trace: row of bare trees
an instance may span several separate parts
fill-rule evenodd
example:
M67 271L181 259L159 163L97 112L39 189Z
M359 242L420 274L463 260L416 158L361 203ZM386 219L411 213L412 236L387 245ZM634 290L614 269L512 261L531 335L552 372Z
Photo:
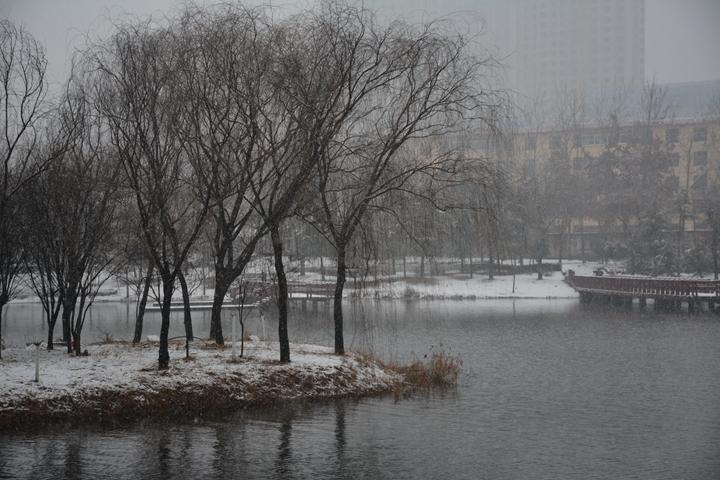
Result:
M17 294L22 270L24 253L21 217L21 203L20 196L24 187L45 169L47 163L34 161L33 154L42 135L39 126L43 119L46 90L45 72L46 64L43 48L27 32L6 20L0 20L0 135L0 158L2 162L0 170L0 326L4 306ZM0 344L2 338L0 330Z
M104 280L147 258L135 338L139 340L144 304L154 278L158 277L161 318L159 368L169 366L168 337L172 296L179 282L185 303L187 340L193 337L185 270L200 247L212 251L215 285L210 336L220 345L224 340L220 315L224 298L254 257L257 246L269 236L278 288L280 361L289 362L288 299L283 229L289 219L305 222L327 241L337 259L334 307L335 353L344 354L342 297L347 275L347 251L374 212L400 214L392 196L421 199L440 209L450 204L438 201L481 163L440 139L476 124L495 132L506 101L499 92L486 88L485 79L496 66L491 58L477 58L470 53L467 41L442 22L414 25L397 22L382 25L369 10L339 2L324 2L303 13L274 21L269 9L238 6L186 7L179 15L159 21L118 23L110 38L91 46L78 57L65 92L51 109L45 102L45 63L42 48L24 32L4 21L3 54L5 70L5 166L0 214L2 261L0 302L7 302L23 275L42 301L48 323L48 348L52 348L54 323L61 317L65 342L78 355L85 316Z

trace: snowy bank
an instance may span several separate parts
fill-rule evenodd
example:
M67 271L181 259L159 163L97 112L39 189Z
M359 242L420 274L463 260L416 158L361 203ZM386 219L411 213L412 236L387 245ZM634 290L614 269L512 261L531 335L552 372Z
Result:
M133 346L124 342L89 346L89 357L71 357L61 350L50 351L40 350L40 383L35 383L35 347L4 350L0 366L0 429L46 424L50 421L78 420L129 419L152 416L200 414L299 399L321 399L345 396L363 396L392 391L403 384L403 377L384 368L374 361L357 355L335 356L330 348L311 345L291 345L292 364L280 364L277 342L246 341L244 357L233 362L229 345L222 349L207 344L191 349L191 359L185 360L182 344L172 344L170 370L157 371L157 345Z
M613 269L620 268L618 264L601 265L595 262L585 262L573 260L563 262L563 272L546 272L539 281L536 273L516 274L514 280L512 275L495 275L491 281L486 274L476 273L471 279L468 273L452 272L442 275L419 277L404 277L381 278L376 282L368 282L360 288L352 281L348 281L345 291L346 295L352 297L371 297L389 299L422 299L431 300L435 299L458 300L495 299L569 299L578 298L579 294L565 282L566 271L572 270L579 275L593 275L593 271L602 265Z
M372 296L380 298L457 299L562 299L579 297L575 290L565 283L563 275L558 271L551 274L546 274L542 280L538 280L536 274L524 274L516 276L514 286L512 275L496 276L493 280L489 280L486 275L475 274L472 279L467 275L449 275L409 279L383 283L366 287L365 292L354 292L350 289L350 296L354 293L358 296Z

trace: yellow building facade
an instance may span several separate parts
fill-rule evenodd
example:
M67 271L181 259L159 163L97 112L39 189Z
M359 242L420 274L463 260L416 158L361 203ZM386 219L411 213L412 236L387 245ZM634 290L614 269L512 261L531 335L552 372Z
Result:
M707 214L713 191L720 191L720 118L665 122L651 126L655 151L662 152L670 163L666 173L674 179L676 198L672 199L677 208L667 216L668 235L675 235L686 243L704 242L709 238L710 228ZM513 134L509 142L511 146L509 155L504 155L516 177L541 172L555 157L562 156L573 174L581 174L594 181L587 165L601 160L611 144L622 146L630 141L632 134L637 138L639 127L635 125L609 128L583 127L567 131L524 131ZM557 218L548 232L550 254L574 258L599 258L604 244L623 242L634 225L602 225L593 208L593 198L585 198L584 215L574 215L568 219Z

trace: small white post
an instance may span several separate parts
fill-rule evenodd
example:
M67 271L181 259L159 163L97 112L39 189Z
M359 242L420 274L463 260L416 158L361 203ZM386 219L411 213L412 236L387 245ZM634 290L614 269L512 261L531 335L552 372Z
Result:
M260 308L260 315L262 330L263 333L262 340L264 340L267 338L265 328L265 319L263 311L261 307L257 307Z
M236 355L236 328L235 313L231 314L232 328L232 360L235 361L237 360Z
M36 347L35 366L35 382L39 384L39 366L40 350L40 346L41 342L34 342L34 343Z

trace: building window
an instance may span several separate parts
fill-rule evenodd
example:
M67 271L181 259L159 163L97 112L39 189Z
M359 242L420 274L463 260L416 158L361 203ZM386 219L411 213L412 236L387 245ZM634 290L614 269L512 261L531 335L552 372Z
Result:
M670 167L675 167L679 166L680 156L678 153L671 153L669 157Z
M695 176L692 183L691 188L695 194L702 192L707 188L707 173Z
M627 144L631 143L632 139L632 132L628 129L622 129L619 136L619 143L626 144Z
M705 151L696 151L693 155L693 165L697 167L706 167L707 165L707 152Z
M553 149L560 149L562 141L561 140L561 136L559 135L552 135L550 139L550 148Z
M583 156L585 157L578 157L574 159L574 167L576 171L580 171L587 170L590 166L591 162L591 158L587 156Z
M703 127L698 127L693 130L693 141L698 142L705 142L707 138L707 128Z
M603 145L608 142L608 138L606 134L600 133L586 133L581 136L581 146L596 145Z
M526 163L523 166L523 172L525 176L534 176L536 171L536 161L533 157L532 159L528 159Z
M679 141L679 129L677 128L670 128L666 130L666 141L668 144L672 144L680 142Z
M536 149L537 141L537 136L533 134L529 134L527 138L526 146L526 150L534 150Z

